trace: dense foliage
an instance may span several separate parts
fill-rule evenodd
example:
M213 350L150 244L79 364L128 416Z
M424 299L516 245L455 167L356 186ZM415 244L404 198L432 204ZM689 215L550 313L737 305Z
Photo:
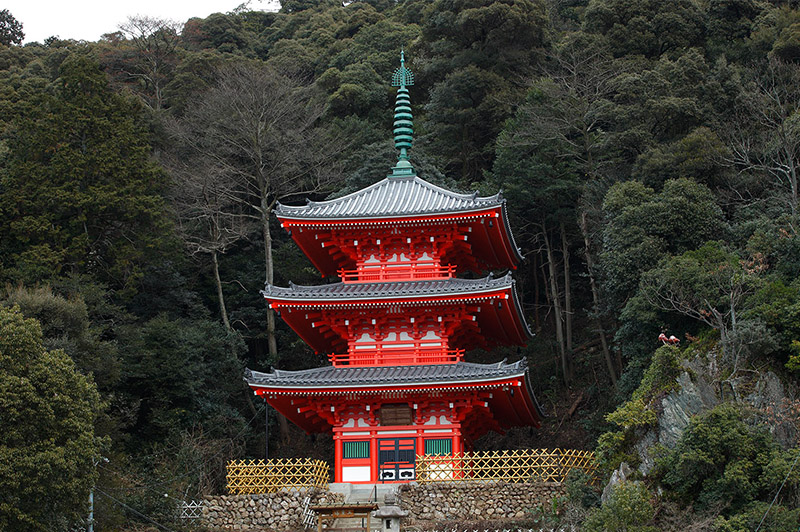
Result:
M5 530L67 531L85 509L88 490L96 478L93 462L99 458L102 443L94 434L94 426L100 407L100 398L92 380L79 372L70 358L63 350L48 351L44 348L41 327L35 319L25 319L18 307L0 308L0 402L3 412L3 428L0 439L0 527Z
M239 9L178 23L138 16L91 43L55 38L22 46L24 23L0 10L0 277L2 322L30 331L23 336L0 336L6 348L37 361L27 368L16 354L2 379L41 378L8 388L21 423L52 414L50 378L76 389L68 414L76 420L64 434L84 444L53 443L73 477L54 507L26 507L22 500L2 498L0 529L67 528L81 521L90 486L97 485L97 529L111 531L151 520L174 527L175 501L221 490L227 458L264 455L264 405L241 384L242 367L300 369L324 363L265 307L258 293L264 282L320 283L319 276L271 215L276 200L294 203L346 193L381 179L392 164L390 78L402 47L417 80L411 91L416 131L411 157L422 177L456 190L503 191L524 262L516 273L524 309L536 336L525 348L468 353L469 360L484 362L527 356L540 400L555 414L541 432L522 430L476 442L476 447L596 446L608 472L624 461L635 462L638 438L658 424L660 399L672 391L688 359L701 355L713 360L730 400L737 402L753 390L737 387L741 376L774 370L792 391L800 371L800 262L798 195L800 164L800 7L787 0L571 0L284 0L277 14ZM768 502L790 455L755 425L777 415L798 426L800 413L791 403L736 417L727 406L695 421L674 450L665 450L657 480L676 504L725 513L716 525L721 530L746 529ZM589 528L652 526L654 493L645 484L628 483L589 518ZM331 457L329 437L307 437L272 414L270 454ZM25 486L35 497L61 482L55 473ZM787 503L773 513L775 530L798 518ZM3 440L3 453L30 453L17 440ZM661 332L679 339L682 347L660 347ZM4 408L0 433L13 437ZM58 375L40 363L50 356Z

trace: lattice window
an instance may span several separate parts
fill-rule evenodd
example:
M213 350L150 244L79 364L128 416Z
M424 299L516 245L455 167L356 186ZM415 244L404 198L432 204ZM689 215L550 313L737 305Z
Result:
M369 441L347 441L343 443L343 458L348 459L358 459L369 458Z
M452 439L425 439L425 455L450 455L452 452Z

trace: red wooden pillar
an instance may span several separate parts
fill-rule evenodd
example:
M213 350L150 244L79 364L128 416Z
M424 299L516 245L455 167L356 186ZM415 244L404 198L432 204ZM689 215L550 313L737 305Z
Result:
M374 430L370 430L370 448L369 452L370 460L370 478L372 482L377 482L379 477L378 462L378 445L377 432Z
M340 430L338 431L334 428L333 440L334 438L335 456L335 465L334 482L338 483L342 482L342 471L343 453L343 449L342 434Z
M420 455L425 453L423 436L424 430L423 426L425 417L424 405L419 404L415 404L415 417L414 422L417 427L416 446L415 454Z
M452 445L452 453L455 459L453 463L454 468L454 472L453 474L454 478L463 478L463 465L460 459L463 452L460 425L453 428Z

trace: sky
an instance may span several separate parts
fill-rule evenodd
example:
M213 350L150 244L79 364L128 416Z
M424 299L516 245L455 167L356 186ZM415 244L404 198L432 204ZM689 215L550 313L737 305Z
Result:
M0 5L0 9L6 9L22 24L26 42L42 42L50 36L57 36L62 39L97 41L103 34L113 32L131 16L140 15L183 22L193 17L204 18L213 13L220 12L229 12L247 1L250 9L276 11L279 7L278 0L194 0L138 0L134 1L108 0L5 0Z

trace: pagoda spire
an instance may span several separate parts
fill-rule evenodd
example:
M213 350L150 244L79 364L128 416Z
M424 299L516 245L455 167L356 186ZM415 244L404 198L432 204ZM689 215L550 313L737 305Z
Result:
M404 53L401 49L400 67L395 70L392 79L392 86L398 87L395 104L393 130L395 147L400 150L397 164L392 169L391 177L414 176L415 172L408 158L408 150L412 147L413 124L409 92L407 87L412 86L414 82L413 73L405 67Z

